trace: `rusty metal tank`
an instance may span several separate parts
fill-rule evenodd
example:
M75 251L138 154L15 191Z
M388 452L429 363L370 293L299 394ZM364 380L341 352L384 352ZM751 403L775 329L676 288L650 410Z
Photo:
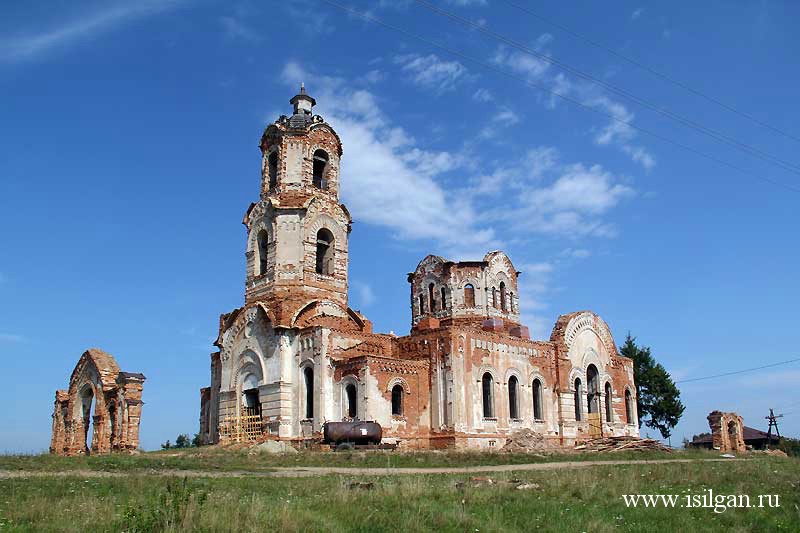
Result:
M323 427L323 443L330 444L350 443L359 445L364 444L380 444L382 437L382 427L378 423L371 421L354 421L350 422L326 422Z

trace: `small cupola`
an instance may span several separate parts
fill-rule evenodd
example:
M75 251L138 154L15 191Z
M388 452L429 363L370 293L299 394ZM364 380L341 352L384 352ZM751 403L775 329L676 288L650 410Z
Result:
M313 106L316 105L315 99L307 94L303 83L301 83L300 92L291 99L290 102L294 108L294 115L311 115Z

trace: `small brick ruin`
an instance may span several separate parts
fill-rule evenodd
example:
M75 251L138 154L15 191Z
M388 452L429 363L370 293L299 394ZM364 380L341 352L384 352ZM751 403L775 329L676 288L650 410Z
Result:
M707 416L712 436L712 447L723 452L730 452L741 453L746 451L746 446L744 440L744 427L742 417L733 412L724 413L716 409Z
M57 390L55 396L50 453L58 455L105 454L115 451L132 451L138 449L144 375L140 373L121 372L113 356L97 348L92 348L83 353L72 373L67 390ZM87 443L90 427L92 431L91 441Z

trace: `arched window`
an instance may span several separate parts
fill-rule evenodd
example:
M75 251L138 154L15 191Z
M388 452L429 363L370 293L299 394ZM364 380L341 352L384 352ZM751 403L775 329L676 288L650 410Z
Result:
M482 378L483 413L483 418L494 418L494 402L493 379L490 373L486 372Z
M542 383L538 378L533 380L533 400L534 420L543 420L542 411Z
M595 365L590 364L587 369L587 403L588 413L599 413L599 383L598 371Z
M323 150L319 149L314 152L313 161L313 185L318 188L325 190L328 188L327 180L328 160L329 162L328 154Z
M424 295L420 293L419 298L419 314L422 315L425 313L425 306Z
M508 383L509 405L509 417L512 419L519 419L518 388L518 379L514 376L510 376Z
M606 420L608 423L612 423L612 388L611 384L607 382L605 386L605 402Z
M397 416L402 416L403 412L403 397L404 391L402 385L398 384L393 386L391 393L392 411L392 415Z
M431 283L428 288L428 297L430 305L430 312L432 313L436 311L436 303L434 295L434 285L435 284Z
M257 275L263 275L266 273L268 265L268 233L263 229L257 233L257 250L258 254L257 261Z
M475 308L475 293L474 288L472 284L468 284L464 286L464 303L465 307L470 308Z
M440 303L441 310L447 309L446 308L446 291L445 287L441 287L440 292L440 299L441 305Z
M635 422L633 419L632 399L630 391L626 389L625 394L625 400L626 422L629 424L634 424Z
M314 383L313 368L306 366L303 371L306 397L305 408L305 419L313 419L314 415Z
M514 296L513 292L509 292L509 311L514 314L515 310Z
M506 296L505 283L501 281L499 289L500 293L500 307L502 311L507 311L507 303Z
M329 276L334 274L334 238L331 232L327 228L323 228L318 231L317 236L316 263L316 273Z
M355 419L357 416L357 391L356 386L352 383L348 383L345 388L345 392L347 405L346 415L348 418Z
M277 186L278 160L278 156L276 151L273 151L268 158L268 168L269 184L269 188L272 189Z
M574 384L574 396L575 418L576 421L582 421L582 414L581 399L582 397L581 382L579 378L576 378Z
M496 287L492 287L492 306L496 308L497 308L499 304L499 300L497 296L497 291Z

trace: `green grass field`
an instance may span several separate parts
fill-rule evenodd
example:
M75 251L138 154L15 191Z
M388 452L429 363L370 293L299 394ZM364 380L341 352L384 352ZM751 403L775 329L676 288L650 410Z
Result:
M656 464L594 465L588 467L480 474L495 481L491 484L471 482L472 474L365 476L357 474L294 478L204 476L188 478L160 475L158 470L175 469L212 471L268 469L283 466L386 466L386 454L360 454L249 455L244 452L203 452L189 450L176 453L149 453L136 456L61 458L46 456L0 456L0 470L37 471L36 476L0 478L0 531L285 531L495 531L518 530L583 531L686 531L703 530L748 531L800 531L800 460L759 456L736 461ZM626 508L622 494L702 494L710 488L716 494L779 495L780 508L729 509L719 514L708 508ZM398 455L389 458L403 466L458 466L542 461L619 459L618 454L540 457L500 454L423 453ZM640 455L636 458L707 458L719 455L673 453ZM520 483L536 484L526 490L518 490ZM92 471L93 476L80 475L82 470Z

